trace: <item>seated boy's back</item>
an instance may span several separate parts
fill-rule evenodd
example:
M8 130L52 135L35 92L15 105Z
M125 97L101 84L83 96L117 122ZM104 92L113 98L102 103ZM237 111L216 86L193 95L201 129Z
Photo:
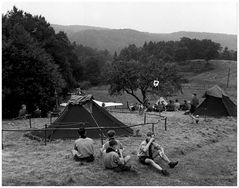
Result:
M74 149L77 150L80 155L79 157L83 158L84 157L88 157L90 155L94 155L94 145L93 147L94 142L91 138L85 137L87 138L82 139L84 138L80 138L75 141L75 145Z

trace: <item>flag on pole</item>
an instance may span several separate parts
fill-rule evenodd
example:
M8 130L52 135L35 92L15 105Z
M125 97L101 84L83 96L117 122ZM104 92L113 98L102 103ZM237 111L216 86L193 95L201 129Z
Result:
M155 88L156 87L159 85L159 81L158 80L154 80L153 84Z

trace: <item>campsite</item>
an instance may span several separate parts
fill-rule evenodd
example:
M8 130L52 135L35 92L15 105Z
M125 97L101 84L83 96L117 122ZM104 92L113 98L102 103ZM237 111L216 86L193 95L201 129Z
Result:
M95 139L96 157L95 163L89 164L86 163L82 164L73 160L71 150L75 139L67 140L57 139L49 141L45 146L44 139L40 142L36 140L32 140L24 136L24 132L3 132L3 153L2 157L3 161L2 165L3 169L3 185L28 185L67 186L81 185L88 186L134 186L143 185L147 186L166 185L187 186L214 185L227 186L236 185L237 179L237 169L235 164L237 163L237 122L235 117L210 117L200 116L198 125L192 119L182 111L176 111L174 112L162 112L160 118L156 112L148 112L146 123L157 122L154 126L155 137L165 149L168 156L173 159L179 161L179 165L174 169L170 170L170 177L164 177L155 170L151 168L149 169L138 162L137 155L139 144L144 139L143 135L152 130L151 124L146 124L143 126L132 127L134 133L138 130L139 136L119 136L117 137L125 147L125 153L131 156L130 164L137 170L137 173L128 172L122 173L114 172L104 169L102 162L102 156L99 150L102 146L100 137ZM109 109L110 114L123 123L129 125L144 124L144 116L136 112L132 112L122 113L122 109L118 108ZM3 121L3 129L29 129L29 120L25 120L11 120ZM32 128L43 129L45 124L49 124L49 118L36 118L31 120ZM167 130L165 130L165 121L161 117L167 117ZM107 95L102 95L98 94L100 100ZM159 164L166 166L163 162L158 159ZM151 176L144 176L148 174Z
M237 186L237 44L235 3L215 3L197 2L193 3L185 2L153 2L135 1L130 3L122 1L108 2L61 1L13 2L3 2L2 23L2 146L2 186Z
M237 179L237 169L236 165L237 161L237 132L236 119L232 118L208 118L205 122L203 117L199 124L192 124L190 118L179 112L168 112L163 115L168 117L167 132L164 128L164 121L155 125L155 131L156 137L164 147L168 156L173 159L179 160L179 164L177 168L170 170L170 177L164 177L153 169L149 169L141 164L137 161L137 150L140 143L145 137L117 137L126 148L125 153L131 155L132 159L132 163L138 170L138 175L130 172L122 173L112 172L103 168L102 159L99 150L101 143L100 139L96 139L97 156L95 163L82 165L72 159L71 150L73 146L74 140L57 140L49 142L45 146L44 141L40 142L22 136L22 132L4 132L3 137L2 170L2 179L3 185L11 185L32 186L36 185L49 186L72 186L76 185L87 186L114 186L119 185L132 186L143 185L147 186L166 185L188 186L201 185L215 185L226 186L236 185ZM125 123L143 123L143 117L135 114L114 113L114 116ZM14 121L3 121L3 128L20 129L28 128L29 124L28 120L16 120ZM36 128L42 128L45 123L49 124L49 119L32 119L32 125ZM140 130L140 134L144 134L149 130L151 130L151 126L142 126L136 128ZM146 121L157 121L158 116L151 116ZM150 176L145 177L145 174L150 174Z

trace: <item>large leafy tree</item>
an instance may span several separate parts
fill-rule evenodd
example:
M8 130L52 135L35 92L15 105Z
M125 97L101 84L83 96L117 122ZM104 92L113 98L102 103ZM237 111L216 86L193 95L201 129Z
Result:
M26 20L30 17L32 18L29 14L25 14L14 7L13 10L2 16L2 77L3 99L3 117L15 117L21 104L25 103L27 105L30 112L34 109L34 105L39 105L44 114L45 113L50 110L54 104L54 92L56 89L59 93L67 84L66 81L63 79L59 69L59 65L56 64L53 57L43 48L42 42L38 41L29 31L31 27L36 22L37 18Z
M210 40L205 39L201 41L201 43L203 51L203 56L206 61L210 61L208 60L218 57L219 53L219 52L221 49L221 47L219 43L216 43Z
M140 103L146 105L145 103L147 96L151 93L155 93L154 85L153 87L153 82L156 78L159 82L159 86L156 92L161 95L167 95L180 89L181 89L181 77L176 73L175 66L171 63L166 63L161 60L157 60L153 58L149 58L147 62L142 62L133 60L127 61L117 61L112 63L108 65L105 71L105 75L106 83L110 85L109 92L112 95L119 95L125 92L131 95ZM142 97L137 96L136 91L140 90Z

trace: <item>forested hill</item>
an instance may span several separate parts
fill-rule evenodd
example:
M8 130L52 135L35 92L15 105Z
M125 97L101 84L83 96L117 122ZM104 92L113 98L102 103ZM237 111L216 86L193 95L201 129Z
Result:
M78 44L80 44L94 48L102 50L106 49L113 54L116 50L118 53L122 49L130 44L134 44L137 46L142 46L145 41L153 41L157 42L159 41L180 40L180 38L184 37L200 39L209 39L215 42L220 43L222 47L226 46L230 49L235 50L237 49L237 36L235 35L224 34L212 33L189 32L183 31L165 34L161 34L142 32L130 29L110 29L98 27L86 26L75 25L69 26L64 26L51 24L51 25L55 30L57 32L61 30L67 34L70 41L74 41Z

